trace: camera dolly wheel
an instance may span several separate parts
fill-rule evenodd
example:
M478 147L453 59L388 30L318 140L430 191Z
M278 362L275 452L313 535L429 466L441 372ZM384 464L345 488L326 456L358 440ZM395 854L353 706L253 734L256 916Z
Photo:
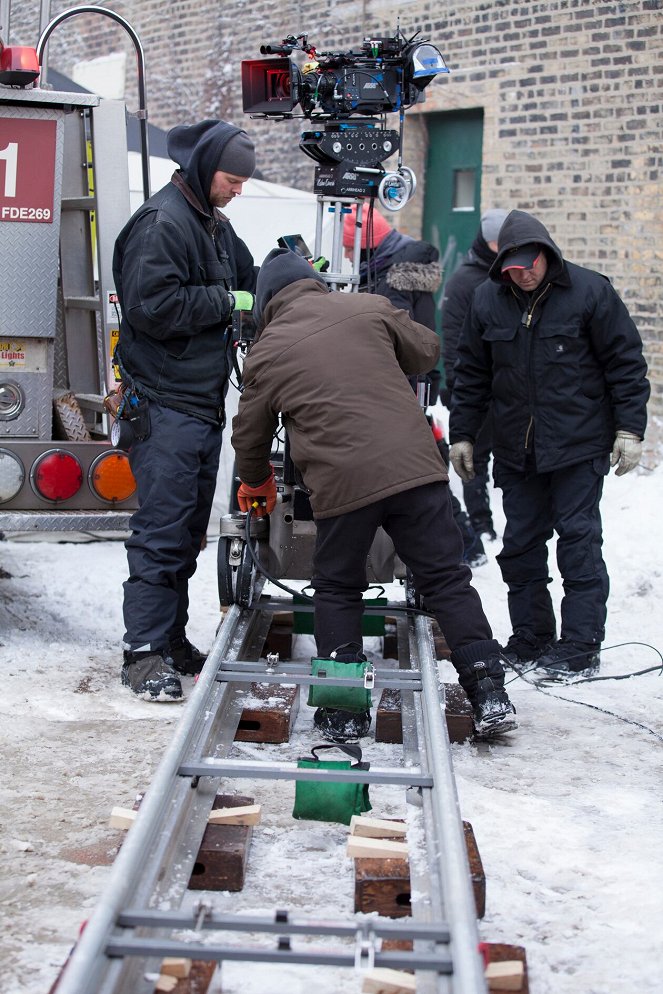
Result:
M236 604L246 608L251 601L254 593L257 570L246 541L246 516L240 512L232 512L221 517L217 559L218 586L221 607ZM267 537L267 519L255 519L251 520L251 539L255 546L260 537Z

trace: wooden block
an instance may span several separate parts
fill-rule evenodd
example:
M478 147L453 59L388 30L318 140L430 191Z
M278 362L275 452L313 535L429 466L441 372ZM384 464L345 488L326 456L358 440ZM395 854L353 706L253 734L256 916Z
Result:
M376 712L375 740L379 742L394 743L402 743L403 738L400 690L386 688L382 691Z
M137 810L120 807L113 807L110 818L110 825L112 828L128 830L134 822L137 816Z
M188 886L189 890L216 890L239 891L243 888L252 832L252 826L208 824L204 832ZM252 805L255 799L236 795L217 795L214 801L214 809Z
M192 960L191 970L188 976L184 978L177 979L176 985L173 989L173 994L207 994L214 974L218 964L214 961L200 961Z
M413 994L416 990L416 979L414 975L406 972L384 968L376 968L365 972L362 987L362 994Z
M263 654L272 653L278 653L280 660L288 660L292 658L293 631L294 617L292 612L279 612L274 614L264 643Z
M246 826L259 824L261 819L261 805L244 805L246 806L213 809L210 813L208 820L208 824L214 824L241 825Z
M190 959L177 957L166 957L162 962L160 969L161 975L165 975L177 978L181 978L188 977L191 970L192 962Z
M485 914L486 892L486 880L481 859L472 826L469 822L463 821L464 832L475 904L478 918L483 918Z
M275 743L288 742L293 724L299 708L299 686L284 686L277 684L253 683L251 687L251 699L243 709L235 737L236 741Z
M386 839L391 838L403 838L406 834L406 826L404 822L393 820L380 819L363 816L352 815L350 825L350 834L356 836Z
M485 975L490 991L502 991L521 992L524 976L524 967L522 962L517 960L489 963L485 970Z
M473 737L474 731L471 706L462 688L457 684L445 684L445 714L450 742L463 742ZM386 688L382 692L376 713L375 737L376 741L391 743L402 743L402 724L400 690Z
M155 984L154 991L160 994L171 994L177 986L178 981L176 977L168 975L160 975L156 983Z
M376 911L380 916L395 918L411 915L411 891L408 859L399 858L360 858L355 860L355 912L371 913Z
M355 858L396 858L407 859L408 853L407 843L377 838L349 835L346 850L348 856Z
M522 964L523 970L521 987L518 990L518 994L529 994L529 988L525 948L521 946L501 943L481 943L481 948L487 961L487 967L497 963L518 961ZM493 986L491 980L488 981L490 994L497 992L501 989Z

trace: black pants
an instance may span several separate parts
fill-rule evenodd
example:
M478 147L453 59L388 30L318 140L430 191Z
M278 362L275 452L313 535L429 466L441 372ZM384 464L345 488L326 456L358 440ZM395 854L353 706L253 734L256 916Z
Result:
M476 642L491 639L492 633L478 594L471 585L471 570L461 562L463 550L462 537L453 519L448 483L435 483L407 490L343 515L316 520L317 534L312 583L315 593L315 634L318 653L325 656L342 644L352 642L362 645L361 627L363 610L362 592L368 588L366 565L369 550L378 527L382 526L392 540L397 553L413 575L417 592L423 597L426 610L434 614L451 650Z
M475 476L472 480L463 483L463 497L466 509L472 525L475 530L480 532L488 526L492 527L492 514L490 506L488 469L492 446L492 430L490 414L484 422L478 433L473 449L473 460Z
M495 466L495 483L503 492L503 505L506 521L502 550L497 558L508 593L509 612L513 629L525 629L541 636L552 636L556 630L554 611L548 587L550 583L547 542L557 533L557 562L563 581L564 594L561 605L561 635L571 640L588 643L603 642L609 580L602 554L602 527L599 506L605 476L609 469L609 457L605 456L548 473L521 472L499 465Z
M188 618L188 581L196 569L196 562L209 521L219 465L222 428L150 402L150 435L145 441L133 443L129 455L131 468L136 480L139 505L130 522L132 533L126 543L129 577L124 586L125 643L134 650L149 644L154 649L168 647L170 638L183 635Z

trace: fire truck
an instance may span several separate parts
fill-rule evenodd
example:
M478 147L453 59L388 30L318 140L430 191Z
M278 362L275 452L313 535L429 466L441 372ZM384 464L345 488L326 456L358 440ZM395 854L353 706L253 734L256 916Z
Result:
M116 384L112 355L119 332L120 313L112 277L112 257L115 238L131 214L126 128L127 114L124 103L88 93L61 92L40 84L44 47L52 28L73 13L102 9L77 7L58 15L42 33L37 49L0 44L0 382L0 531L72 531L125 530L135 502L135 485L126 454L111 445L111 419L102 402ZM143 144L144 196L150 196L147 139Z

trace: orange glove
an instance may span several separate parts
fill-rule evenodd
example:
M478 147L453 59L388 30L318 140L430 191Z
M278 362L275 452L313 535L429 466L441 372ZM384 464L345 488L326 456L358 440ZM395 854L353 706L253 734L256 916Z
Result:
M271 468L270 475L264 483L254 486L242 482L238 488L237 497L240 510L247 513L252 508L256 517L262 517L271 513L275 507L277 492L273 468Z

